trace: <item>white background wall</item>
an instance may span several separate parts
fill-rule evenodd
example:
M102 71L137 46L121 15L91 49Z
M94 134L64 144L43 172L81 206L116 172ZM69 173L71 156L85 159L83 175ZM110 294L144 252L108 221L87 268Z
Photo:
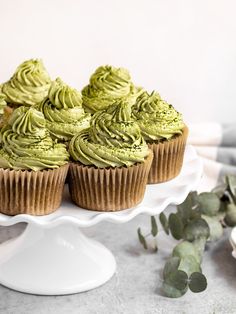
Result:
M159 91L162 96L183 112L187 121L205 121L212 120L226 122L236 121L236 0L230 0L89 0L0 0L0 82L7 80L20 62L30 58L42 58L52 77L60 76L74 87L81 88L86 84L91 73L96 67L102 64L110 64L127 67L130 71L134 81L150 90L155 89Z

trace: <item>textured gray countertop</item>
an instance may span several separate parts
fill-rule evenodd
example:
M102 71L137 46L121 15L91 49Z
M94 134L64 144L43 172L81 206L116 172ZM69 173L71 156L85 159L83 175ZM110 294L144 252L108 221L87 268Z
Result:
M85 293L63 296L41 296L29 295L13 291L0 285L0 314L100 314L157 314L161 313L172 314L186 313L217 314L230 314L236 313L236 262L231 255L231 249L228 239L228 231L223 238L206 251L202 268L208 279L208 287L205 292L198 294L188 293L180 299L170 299L162 296L160 291L161 281L161 274L165 260L170 253L175 242L160 232L159 237L159 253L145 252L140 246L137 240L136 230L138 226L149 227L149 217L142 215L125 224L102 223L86 230L86 234L99 240L111 250L117 259L117 272L109 282L98 288ZM0 242L4 241L19 234L24 228L24 224L19 224L12 227L0 227Z

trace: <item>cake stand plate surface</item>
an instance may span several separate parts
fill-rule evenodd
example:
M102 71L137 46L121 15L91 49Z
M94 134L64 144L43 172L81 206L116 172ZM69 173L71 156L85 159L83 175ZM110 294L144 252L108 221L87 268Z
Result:
M196 189L202 174L202 164L193 147L187 145L182 170L178 177L166 183L147 186L143 201L137 207L117 212L98 212L85 210L76 206L71 202L67 187L65 190L61 207L55 212L49 215L41 216L22 215L10 216L0 214L0 225L5 226L13 225L19 222L24 222L28 224L24 232L19 236L0 245L0 283L15 290L28 293L46 295L58 295L75 293L89 290L101 285L111 278L116 269L115 259L110 251L98 242L85 236L79 228L89 227L105 220L117 223L123 223L129 221L136 216L142 213L156 215L162 212L168 205L181 203L190 191Z

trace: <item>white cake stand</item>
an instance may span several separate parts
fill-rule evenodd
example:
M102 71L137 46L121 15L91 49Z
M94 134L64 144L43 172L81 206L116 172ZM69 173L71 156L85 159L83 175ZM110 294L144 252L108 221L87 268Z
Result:
M114 213L110 212L106 213L85 210L77 207L70 201L68 190L66 189L61 207L55 212L49 215L39 217L24 214L11 217L0 213L0 225L9 226L23 221L28 224L24 232L19 236L0 245L0 283L12 289L27 293L43 295L59 295L75 293L89 290L101 285L111 278L115 271L116 267L115 259L110 251L97 241L87 238L79 228L92 226L102 221L108 221L116 223L125 223L141 213L152 215L160 214L169 204L178 204L182 202L190 191L196 189L202 173L202 163L192 146L188 146L186 150L183 168L178 177L166 183L147 186L145 196L141 204L134 208Z

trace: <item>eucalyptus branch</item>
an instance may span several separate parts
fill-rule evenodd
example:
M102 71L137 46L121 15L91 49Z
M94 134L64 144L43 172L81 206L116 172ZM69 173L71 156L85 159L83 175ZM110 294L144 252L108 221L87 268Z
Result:
M170 257L165 264L163 272L163 279L162 290L166 296L174 298L184 295L188 289L195 293L204 291L207 286L207 279L202 273L201 264L203 257L206 243L216 241L223 235L223 227L236 225L236 177L232 176L227 176L223 185L218 186L210 192L198 193L194 191L189 194L183 203L177 206L176 212L169 214L168 218L163 212L159 216L159 220L164 232L168 235L172 235L175 239L180 241L174 248ZM158 225L154 216L151 216L151 230L148 235L143 236L139 227L138 232L139 240L145 249L149 249L146 239L149 235L156 239L158 232Z

